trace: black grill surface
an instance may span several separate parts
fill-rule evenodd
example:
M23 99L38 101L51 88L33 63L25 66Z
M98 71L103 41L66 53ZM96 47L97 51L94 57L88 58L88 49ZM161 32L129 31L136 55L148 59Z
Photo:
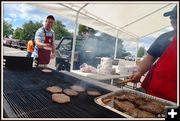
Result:
M122 116L102 107L95 103L94 100L95 97L91 96L88 96L86 92L81 93L75 97L71 97L71 102L66 104L60 104L52 102L51 96L52 94L46 91L47 87L55 85L59 86L64 89L76 84L80 85L87 90L96 90L104 94L109 93L110 91L78 79L53 70L51 73L46 73L41 71L41 68L32 68L31 70L21 71L15 71L4 69L3 74L3 95L12 109L18 117L23 118L64 118L68 117L69 118L107 118L105 117L114 118L118 118L122 117Z

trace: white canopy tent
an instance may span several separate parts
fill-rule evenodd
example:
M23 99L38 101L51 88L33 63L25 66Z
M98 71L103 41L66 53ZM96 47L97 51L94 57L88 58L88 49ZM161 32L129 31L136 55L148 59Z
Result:
M117 2L108 2L104 3L100 2L83 2L79 3L75 2L74 3L70 2L61 2L57 3L57 2L50 3L40 2L35 3L30 4L46 10L49 12L62 16L68 19L76 22L75 30L74 35L73 47L71 61L71 70L72 70L74 58L75 45L77 29L77 23L88 26L95 29L113 36L117 38L116 41L114 58L116 58L118 38L119 38L126 41L137 41L137 48L138 46L138 42L139 38L146 36L153 33L170 26L170 22L168 17L164 17L163 14L168 11L172 10L173 8L177 3L178 2Z

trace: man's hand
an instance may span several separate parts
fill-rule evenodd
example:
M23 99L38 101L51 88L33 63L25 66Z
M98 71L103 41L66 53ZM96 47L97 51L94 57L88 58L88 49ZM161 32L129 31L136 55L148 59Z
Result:
M51 54L51 59L54 59L56 56L56 54L54 53Z
M139 82L142 75L141 73L137 71L138 72L136 72L132 75L129 77L130 82L134 82L135 83Z
M50 50L51 52L52 48L51 45L49 43L45 43L43 49L48 50Z

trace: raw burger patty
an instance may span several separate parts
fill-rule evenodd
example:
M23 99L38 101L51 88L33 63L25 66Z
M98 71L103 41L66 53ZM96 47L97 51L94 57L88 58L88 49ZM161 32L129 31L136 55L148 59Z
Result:
M97 96L101 95L101 93L97 91L87 91L87 94L93 96Z
M61 88L57 86L52 86L47 88L46 89L46 90L52 93L61 93L62 92L62 88Z
M72 89L64 89L63 92L68 95L71 96L77 96L78 94L79 93Z
M48 69L43 69L40 71L48 73L52 72L52 70Z
M71 85L71 89L72 89L78 92L84 92L86 90L82 87L77 85L73 85L72 87Z
M52 94L52 100L53 102L62 103L66 103L70 102L70 97L64 94Z

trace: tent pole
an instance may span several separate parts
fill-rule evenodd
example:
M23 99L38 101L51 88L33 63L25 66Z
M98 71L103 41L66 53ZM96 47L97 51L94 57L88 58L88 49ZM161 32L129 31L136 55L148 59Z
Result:
M118 38L119 30L117 30L117 33L115 46L114 54L114 58L115 60L117 56L117 52L118 42Z
M76 16L75 25L73 37L73 44L72 48L71 59L70 72L73 70L74 62L74 55L75 51L76 37L77 33L78 21L78 17L80 12L84 7L88 5L88 3L87 3L81 7L77 12Z
M137 58L139 46L139 39L137 39L137 45L136 50L135 63L134 65L138 64L137 63Z

